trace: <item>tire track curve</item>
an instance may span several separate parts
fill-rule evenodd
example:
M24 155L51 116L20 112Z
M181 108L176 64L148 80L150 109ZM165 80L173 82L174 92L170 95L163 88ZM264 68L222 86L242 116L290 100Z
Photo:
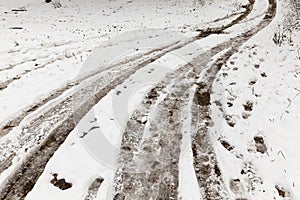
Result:
M114 185L113 198L117 200L130 199L178 199L177 193L178 179L178 147L180 151L181 134L177 135L180 130L181 119L179 114L168 123L164 120L170 120L168 107L173 106L172 112L182 110L183 104L176 104L170 100L169 96L176 97L176 93L171 93L164 97L167 92L163 89L169 87L175 83L177 89L183 87L186 92L188 88L184 87L184 72L190 70L196 73L194 81L197 87L194 96L192 111L192 149L194 160L194 167L199 186L203 192L201 194L204 199L228 199L228 193L224 185L212 143L208 134L209 128L212 123L210 115L210 96L212 84L218 71L230 56L237 51L239 47L270 23L276 14L276 2L273 0L269 0L269 8L263 19L256 27L237 36L213 48L208 54L210 58L226 49L230 49L220 57L206 70L205 75L196 81L197 77L208 63L210 59L204 59L205 55L201 55L187 65L172 74L150 91L142 103L140 108L134 113L128 123L122 139L118 163L119 165L114 178ZM172 149L168 148L168 153L164 154L157 153L163 148L159 144L160 141L164 146L164 140L156 139L164 136L160 135L165 133L169 140L178 139L172 144ZM156 170L154 169L162 163L156 160L163 160L165 159L172 159L171 166L163 168L163 170ZM158 119L152 119L154 125L151 125L151 121L144 124L142 119L146 116L150 116L151 110L157 110L158 114L153 116ZM152 138L143 139L145 134L151 132L152 127ZM163 177L167 177L168 182L166 183ZM181 97L181 100L187 100ZM164 126L160 125L161 122Z
M42 115L41 117L34 120L31 124L31 132L40 132L43 125L43 121L48 121L50 124L48 131L47 129L48 134L46 134L37 139L37 135L31 135L29 139L37 143L29 148L30 155L27 156L12 174L3 186L1 190L0 199L12 199L16 198L20 199L24 199L26 195L31 189L42 172L47 162L60 145L65 139L69 133L76 125L76 121L74 121L74 113L78 113L77 120L81 119L88 110L94 105L112 89L123 81L138 69L154 61L169 52L182 47L187 44L198 39L209 35L210 34L215 33L211 30L208 32L203 32L198 36L189 40L172 46L156 55L149 56L150 58L139 63L134 67L124 70L124 68L121 74L120 71L115 71L105 72L94 82L78 92L77 96L88 96L83 103L74 109L70 109L70 105L72 101L71 97L69 97L61 103ZM224 25L215 32L219 33L221 29L224 30ZM103 80L104 74L108 79ZM54 124L59 124L54 128L52 128ZM97 88L93 88L92 85L96 85ZM91 95L91 91L97 91ZM91 97L93 97L93 101L91 101ZM99 83L100 79L103 81Z

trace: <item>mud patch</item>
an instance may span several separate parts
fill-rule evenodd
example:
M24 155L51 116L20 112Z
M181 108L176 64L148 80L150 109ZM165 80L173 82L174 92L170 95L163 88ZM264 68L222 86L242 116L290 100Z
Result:
M66 190L72 187L72 183L66 182L64 178L60 179L57 179L58 174L56 173L53 174L53 179L49 182L51 183L56 187L62 190Z
M275 189L276 189L279 195L280 196L284 198L287 197L287 193L284 188L278 185L275 185Z
M234 148L235 147L231 145L226 138L222 137L223 138L219 138L219 140L223 147L229 151L232 151Z
M249 101L247 101L244 105L243 103L244 110L250 112L253 110L253 102Z
M234 127L236 124L236 123L231 115L225 115L224 117L227 123L230 127Z
M256 135L254 138L255 143L256 151L261 153L263 154L267 152L267 147L264 140L264 137L259 135Z

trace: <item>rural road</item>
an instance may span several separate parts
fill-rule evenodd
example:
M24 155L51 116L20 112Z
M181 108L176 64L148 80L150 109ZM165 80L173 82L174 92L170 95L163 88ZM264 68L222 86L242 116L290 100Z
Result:
M114 181L113 198L117 200L147 199L178 199L179 171L179 160L183 135L183 123L189 123L194 170L203 199L227 199L228 193L225 189L213 146L207 133L212 122L210 114L210 93L216 75L224 63L247 41L271 22L276 15L276 0L268 0L269 6L262 19L259 23L248 30L243 30L226 41L216 45L188 63L169 74L159 83L149 90L139 107L130 118L123 133ZM24 131L23 138L20 138L17 145L8 146L0 141L0 173L9 172L7 178L0 187L0 200L24 199L34 186L49 160L82 118L88 111L112 90L137 71L167 54L191 43L205 38L213 34L223 34L228 29L243 23L246 17L252 12L255 1L249 0L249 4L245 7L245 11L224 25L203 31L196 36L183 41L176 41L159 48L155 48L127 60L116 63L109 67L86 75L58 89L44 98L34 103L18 115L0 126L0 137L7 135L15 127L19 126L24 119L54 99L60 99L46 108L40 110L39 115L31 116L27 125L21 125ZM18 161L17 165L12 166L12 162L20 149L25 146L27 148L24 158ZM8 80L1 86L0 91L4 89L15 80L13 78ZM74 105L74 98L80 99L80 105ZM145 116L149 116L152 112L150 119L144 120ZM183 117L190 114L191 119ZM210 63L213 57L215 62Z

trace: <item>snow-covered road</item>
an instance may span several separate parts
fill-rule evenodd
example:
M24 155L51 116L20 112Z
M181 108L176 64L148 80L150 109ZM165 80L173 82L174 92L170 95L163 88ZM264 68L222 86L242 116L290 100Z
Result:
M223 173L227 170L218 146L216 151L215 144L218 136L210 131L221 132L217 125L212 99L213 85L219 72L242 45L271 23L275 16L277 8L276 0L255 1L251 0L242 6L242 10L238 11L231 9L227 15L210 21L209 28L197 24L193 25L198 31L187 31L183 34L174 31L174 27L165 29L144 29L126 32L106 41L92 51L95 45L91 39L86 42L70 42L50 44L51 54L43 48L21 49L10 54L24 53L25 57L3 65L0 70L0 94L3 98L3 111L0 115L0 169L1 199L41 199L48 195L50 199L198 199L232 199L275 198L293 199L292 188L275 185L278 193L257 195L256 185L258 180L263 180L263 176L252 169L250 178L242 180L232 177L229 181ZM30 84L36 84L40 81L44 83L30 93ZM68 59L70 69L62 67L58 62ZM263 146L265 141L258 136L255 141ZM17 93L24 96L21 101L13 97ZM220 140L222 145L230 148L230 144ZM228 119L228 124L234 128L235 124ZM262 182L261 190L268 190ZM247 167L256 168L255 164L251 163ZM50 77L55 75L55 84ZM75 50L67 51L65 47ZM35 51L41 55L36 56Z

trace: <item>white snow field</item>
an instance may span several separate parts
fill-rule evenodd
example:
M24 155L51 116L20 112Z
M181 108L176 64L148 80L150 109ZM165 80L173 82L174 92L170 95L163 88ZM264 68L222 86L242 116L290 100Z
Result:
M113 82L124 74L125 79L110 90L86 113L51 157L30 191L23 197L13 194L15 199L38 200L100 200L117 199L113 191L117 180L116 173L119 167L118 158L123 136L135 111L141 108L146 94L159 83L171 79L148 112L139 122L144 125L142 140L146 141L151 137L152 119L158 118L160 105L172 92L176 83L170 74L194 64L195 59L205 63L200 74L191 69L186 74L187 79L195 73L199 81L219 59L232 49L229 42L243 33L253 29L266 19L265 15L270 7L269 0L256 0L250 13L246 18L222 31L197 38L196 36L203 31L225 26L247 10L245 5L253 1L215 0L202 4L196 0L156 0L152 1L140 0L55 0L52 4L37 0L0 0L0 129L0 174L0 191L4 193L5 186L15 172L32 152L34 152L56 127L60 126L73 110L92 95L96 87L89 85L94 81L100 80L99 85ZM287 21L296 19L287 14L292 11L287 0L278 0L275 18L269 25L240 46L237 51L225 61L214 79L210 97L212 125L207 131L221 172L221 177L228 199L251 199L256 200L277 199L300 199L300 149L298 144L300 140L300 36L299 23L293 24L284 32L286 35L281 45L276 45L273 40L274 33L287 27ZM193 101L197 86L196 81L190 89L180 118L182 137L178 162L178 199L185 200L207 199L205 190L199 186L194 167L191 128ZM74 100L60 111L56 111L52 121L44 113L61 104L73 94ZM72 184L66 189L61 189L53 183L55 175L59 179ZM37 116L42 119L45 115L45 119L35 130L31 123ZM102 180L100 184L93 188L92 184L97 178ZM130 68L142 65L126 77ZM76 94L86 87L88 95ZM222 51L211 55L217 45ZM148 199L136 197L132 199Z

